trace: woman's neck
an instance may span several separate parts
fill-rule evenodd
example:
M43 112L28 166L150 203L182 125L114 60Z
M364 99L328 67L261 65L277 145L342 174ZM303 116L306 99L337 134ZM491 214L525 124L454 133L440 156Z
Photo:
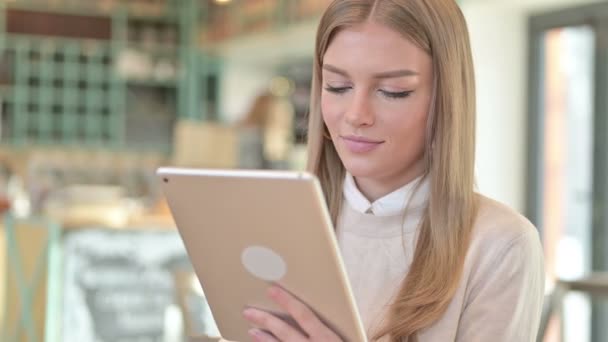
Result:
M358 177L354 177L358 189L371 203L387 195L408 184L423 174L423 170L412 170L412 172L407 172L398 176L380 178Z

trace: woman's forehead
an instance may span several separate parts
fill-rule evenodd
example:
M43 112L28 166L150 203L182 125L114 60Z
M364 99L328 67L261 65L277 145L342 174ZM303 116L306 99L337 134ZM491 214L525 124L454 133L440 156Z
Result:
M405 38L399 33L385 26L371 22L345 28L336 33L329 45L323 59L323 64L329 64L344 70L353 72L355 71L375 73L393 70L409 69L422 73L428 73L431 67L430 56L413 42Z

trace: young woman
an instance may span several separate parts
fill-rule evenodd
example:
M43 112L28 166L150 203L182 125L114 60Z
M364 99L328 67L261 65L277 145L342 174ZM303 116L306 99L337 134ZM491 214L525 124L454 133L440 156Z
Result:
M474 192L475 96L473 65L465 19L454 0L336 0L330 4L319 25L316 44L309 131L309 168L320 178L336 228L339 244L362 319L372 340L410 341L535 341L542 305L544 282L542 251L537 231L528 221L511 209ZM340 340L304 304L274 286L268 295L294 317L304 332L300 332L276 317L252 308L242 313L252 325L251 336L255 341L335 341Z

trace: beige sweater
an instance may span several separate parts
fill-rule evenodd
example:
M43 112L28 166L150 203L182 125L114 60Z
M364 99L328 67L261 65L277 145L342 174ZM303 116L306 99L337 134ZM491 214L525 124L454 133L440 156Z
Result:
M541 314L544 290L543 254L537 231L525 218L503 205L487 198L481 197L479 213L474 229L474 234L465 263L464 272L457 291L444 316L418 335L420 342L433 341L494 342L535 341ZM418 225L425 202L426 187L422 187L413 200L405 220L401 214L370 214L373 204L366 210L362 209L360 194L353 195L352 181L351 187L345 186L345 202L338 224L338 241L350 281L361 316L370 337L385 317L386 310L407 273L413 257ZM402 196L411 192L411 186L400 190Z

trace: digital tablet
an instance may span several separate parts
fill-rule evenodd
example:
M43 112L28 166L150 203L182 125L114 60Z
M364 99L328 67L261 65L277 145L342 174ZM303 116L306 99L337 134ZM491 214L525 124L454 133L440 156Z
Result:
M169 168L160 168L157 173L176 224L201 285L215 321L223 338L232 341L248 341L250 325L242 316L244 307L255 307L285 317L285 313L265 296L270 284L277 284L303 301L329 326L346 341L366 341L365 333L339 252L333 227L319 182L314 175L305 172L283 171L216 170Z

